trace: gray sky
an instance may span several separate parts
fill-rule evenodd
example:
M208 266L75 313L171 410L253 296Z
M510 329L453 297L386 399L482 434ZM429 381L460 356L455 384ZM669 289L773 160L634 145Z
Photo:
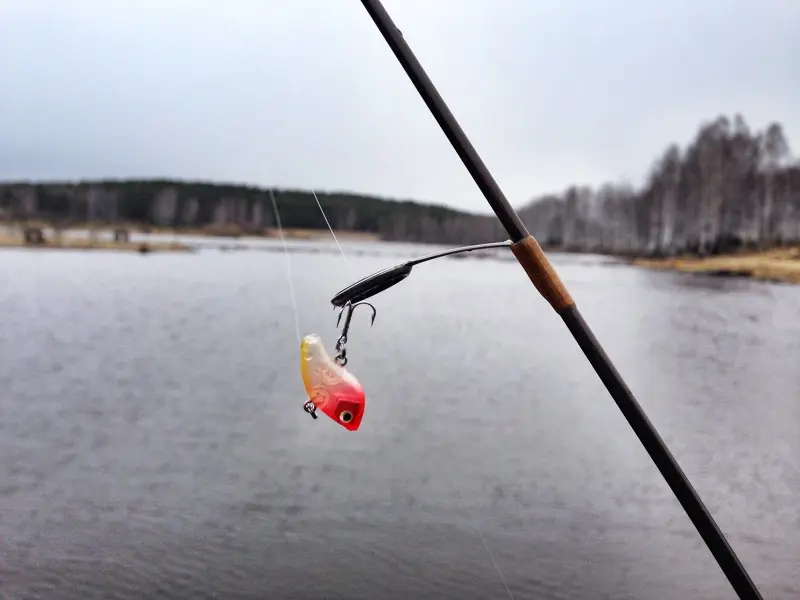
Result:
M354 191L443 203L486 213L483 198L358 0L0 0L0 179L161 176ZM517 206L542 193L563 190L568 184L627 179L638 185L658 154L671 140L685 145L703 120L740 111L754 129L778 119L800 155L800 3L796 0L602 0L385 0L384 4L511 201Z

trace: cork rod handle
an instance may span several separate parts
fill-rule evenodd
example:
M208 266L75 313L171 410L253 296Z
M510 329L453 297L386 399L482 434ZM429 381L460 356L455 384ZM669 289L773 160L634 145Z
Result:
M558 313L575 304L571 296L535 238L531 235L528 235L511 246L512 251L536 288Z

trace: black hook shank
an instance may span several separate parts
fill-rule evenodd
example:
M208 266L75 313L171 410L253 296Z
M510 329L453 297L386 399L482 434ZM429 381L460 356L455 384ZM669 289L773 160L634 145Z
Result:
M370 326L373 326L377 313L375 308L372 304L365 302L359 302L354 304L348 301L341 310L337 319L337 328L341 321L342 314L346 312L345 318L341 334L337 341L336 346L337 355L334 360L338 364L343 367L347 364L347 349L346 351L347 337L355 308L362 305L368 306L372 311Z

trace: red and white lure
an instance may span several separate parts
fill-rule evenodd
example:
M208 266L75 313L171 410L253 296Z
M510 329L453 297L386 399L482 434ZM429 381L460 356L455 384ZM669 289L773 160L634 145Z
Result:
M353 311L357 305L365 304L372 309L372 322L374 323L376 309L369 303L348 304L341 310L347 313L343 329L336 346L337 354L331 359L317 333L304 336L300 345L300 363L302 380L309 400L304 404L304 409L316 420L318 410L349 430L354 431L359 428L366 408L366 397L362 385L355 376L344 368L347 362L346 349L347 336Z
M376 308L367 302L358 302L355 295L341 301L338 296L333 305L341 307L337 324L341 321L342 314L346 315L340 336L336 344L336 356L332 359L325 349L320 337L316 334L310 334L301 339L299 320L292 279L289 253L283 233L277 202L271 189L269 194L273 208L278 232L283 246L283 252L286 258L287 277L294 313L297 338L300 345L300 359L301 375L308 399L302 407L316 420L318 410L348 430L354 431L359 428L365 412L366 399L363 387L355 376L344 368L347 363L346 350L347 337L354 309L360 305L368 305L372 310L371 324L375 322ZM315 192L311 191L345 262L347 260ZM349 287L360 291L363 286L363 280Z

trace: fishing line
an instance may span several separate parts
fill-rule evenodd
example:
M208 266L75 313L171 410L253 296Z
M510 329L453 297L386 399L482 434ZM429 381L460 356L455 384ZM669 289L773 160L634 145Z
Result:
M503 574L492 552L484 535L478 526L477 520L474 516L461 490L457 488L458 493L477 532L481 540L483 545L487 552L511 600L515 600L515 598L506 579Z
M296 333L298 344L300 343L302 338L300 330L299 321L298 308L294 290L290 254L288 250L284 236L277 204L272 189L270 189L269 194L272 204L280 239L282 243L284 254L286 261L287 276L292 304L293 305L294 317L296 328Z
M349 263L343 250L336 236L332 227L329 222L325 212L315 192L312 187L311 191L315 199L325 221L334 240L340 251L342 257L347 267L351 274L353 274L353 270Z
M299 312L294 289L290 254L287 246L276 200L272 189L270 189L269 194L272 205L278 231L286 261L286 269L295 323L297 341L300 343L302 339L299 322ZM340 252L344 262L351 274L353 274L353 269L349 263L342 247L314 190L310 189L316 202L334 240Z

